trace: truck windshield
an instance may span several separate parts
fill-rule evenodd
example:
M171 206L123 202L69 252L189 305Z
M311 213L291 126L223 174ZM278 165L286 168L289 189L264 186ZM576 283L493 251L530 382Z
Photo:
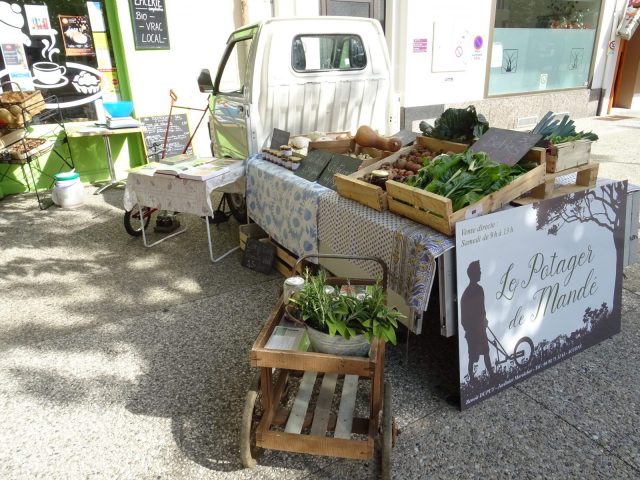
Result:
M359 70L364 68L367 63L365 50L361 39L358 35L336 34L327 34L325 35L300 35L295 37L292 44L292 68L298 72L312 72L334 70Z

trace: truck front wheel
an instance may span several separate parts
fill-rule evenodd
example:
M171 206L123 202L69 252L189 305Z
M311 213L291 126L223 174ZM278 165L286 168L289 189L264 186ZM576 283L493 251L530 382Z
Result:
M247 223L247 216L246 203L244 195L236 193L225 193L230 210L235 219L240 223L243 224Z

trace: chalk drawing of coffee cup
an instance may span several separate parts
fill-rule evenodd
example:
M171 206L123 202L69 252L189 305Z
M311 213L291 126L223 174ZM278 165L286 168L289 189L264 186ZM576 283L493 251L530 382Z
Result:
M33 74L40 83L48 85L54 85L60 82L66 71L66 67L52 62L37 62L33 64Z

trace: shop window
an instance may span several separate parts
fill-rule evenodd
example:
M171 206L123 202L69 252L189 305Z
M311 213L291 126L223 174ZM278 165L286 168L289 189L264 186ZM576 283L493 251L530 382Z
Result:
M111 45L109 41L104 1L67 0L63 1L56 0L38 1L11 0L0 2L0 80L3 90L40 90L45 98L49 98L51 109L60 106L66 121L97 119L95 101L99 99L116 100L119 94L117 78Z
M215 91L220 93L231 94L242 94L244 90L248 59L252 42L252 38L246 38L235 42L229 46L223 58L223 64L220 70L222 72L217 80Z
M497 0L489 86L489 95L497 95L582 87L588 86L593 56L596 33L601 7L601 0Z
M356 35L304 35L295 37L292 46L292 66L295 71L301 72L312 71L345 70L359 70L364 68L367 63L366 55L362 39Z

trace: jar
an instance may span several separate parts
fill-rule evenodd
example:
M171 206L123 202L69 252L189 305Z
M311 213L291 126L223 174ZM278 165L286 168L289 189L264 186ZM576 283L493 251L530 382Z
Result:
M386 182L389 178L389 172L385 170L372 170L370 178L370 184L376 185L380 187L384 190L386 190Z
M303 277L296 276L286 278L283 285L283 300L284 304L288 304L289 300L295 293L303 289L305 281Z
M292 155L293 151L291 146L289 145L284 145L280 146L280 152L281 156L288 157L289 157Z

